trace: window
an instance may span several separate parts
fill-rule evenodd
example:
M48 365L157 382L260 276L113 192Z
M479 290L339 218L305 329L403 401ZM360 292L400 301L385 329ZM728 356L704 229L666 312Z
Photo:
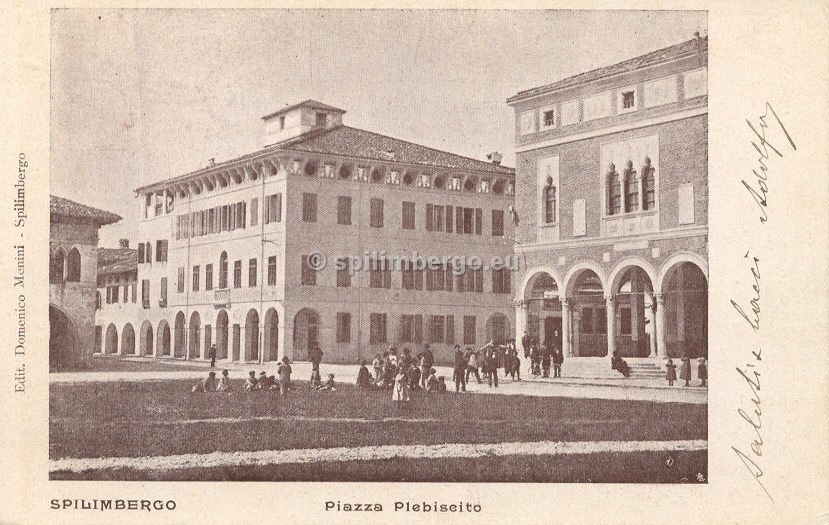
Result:
M432 315L430 322L430 343L443 343L445 340L445 317L441 315Z
M248 287L255 287L257 284L257 259L251 258L249 261L249 272Z
M391 288L391 266L385 258L379 259L369 259L369 266L370 288Z
M72 248L69 252L66 258L66 282L79 282L81 273L81 259L79 251L77 248Z
M387 343L386 322L386 313L370 313L370 336L369 340L370 344Z
M408 290L423 290L423 276L424 270L417 270L413 268L414 264L410 261L407 261L406 264L401 266L402 276L402 288Z
M152 245L150 242L146 242L145 245L145 262L150 263L152 262Z
M553 182L552 177L548 176L543 191L543 200L544 222L548 224L552 224L557 222L557 189Z
M492 210L492 236L504 236L504 214L503 210Z
M284 130L285 126L285 117L284 115L279 117L279 128L280 130Z
M416 316L404 314L400 316L401 328L401 342L408 343L414 342L414 317Z
M137 253L138 261L139 264L144 263L144 243L138 243Z
M619 92L619 113L624 113L636 110L637 106L637 103L635 95L635 88L630 88L628 89L624 89Z
M265 224L281 221L282 209L282 197L281 193L278 193L267 196L265 200L264 219Z
M632 162L628 161L627 167L625 171L625 212L633 212L639 210L639 181L637 172L633 169Z
M185 267L179 267L177 277L177 293L184 293L185 283Z
M276 283L276 272L277 268L276 261L277 260L276 256L268 256L268 269L267 284L270 286L274 286Z
M142 307L147 310L150 306L150 281L145 279L146 280L142 280Z
M309 255L302 255L301 266L301 285L309 285L313 286L316 285L316 270L311 267L309 263Z
M415 230L415 202L410 202L404 201L402 204L402 229Z
M511 294L511 277L508 269L504 268L492 269L492 292L494 293Z
M200 265L195 265L192 269L192 291L199 291Z
M219 270L219 288L223 289L228 287L228 257L226 252L222 252L220 257Z
M614 164L611 164L607 175L608 206L607 211L608 215L615 215L621 212L621 186L618 173L616 172Z
M651 165L651 161L649 157L646 157L644 166L642 168L642 180L643 210L651 210L655 208L655 188L654 169Z
M463 233L468 234L472 234L474 230L474 209L470 208L462 208L463 214Z
M370 200L370 226L376 228L382 228L384 223L384 200L374 198Z
M471 267L467 267L465 273L459 277L465 278L465 283L461 284L459 281L458 291L477 292L483 292L483 272L482 268L472 269Z
M316 119L316 126L318 127L322 127L326 126L327 120L327 115L324 113L316 113L315 117Z
M102 308L102 304L101 293L96 291L96 304L95 308L96 310L100 310Z
M132 303L136 303L137 301L137 282L133 282L131 287L132 289Z
M632 324L631 309L627 307L620 307L620 331L621 335L632 335Z
M336 282L336 286L346 288L351 286L351 260L347 258L343 260L346 263L344 268L338 268L337 271Z
M540 126L542 131L545 130L554 128L556 125L556 119L555 108L550 107L540 109Z
M308 222L313 223L317 221L317 194L311 193L303 193L303 222Z
M337 218L338 224L343 225L348 225L352 224L351 214L352 206L352 198L347 196L339 196L337 206Z
M254 198L251 200L250 213L250 225L255 227L258 223L258 198Z
M455 342L454 321L454 316L448 314L445 318L446 331L445 344L451 344Z
M167 307L167 277L162 277L160 281L160 292L159 307Z
M207 264L205 268L205 290L213 290L213 264Z
M351 314L346 312L337 312L337 343L349 343L351 340Z
M168 259L167 255L168 245L168 240L158 240L156 243L156 262L166 262Z
M234 269L233 280L234 288L240 288L242 285L242 261L237 259L234 263Z
M453 226L454 208L450 204L445 207L445 230L448 234L453 232Z
M472 345L476 343L476 316L464 316L463 320L464 324L464 331L463 344L468 345Z

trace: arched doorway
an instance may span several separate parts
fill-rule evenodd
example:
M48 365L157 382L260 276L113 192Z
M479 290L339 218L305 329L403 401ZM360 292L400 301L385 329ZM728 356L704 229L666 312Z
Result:
M81 257L77 248L72 248L69 252L66 259L66 282L79 282L81 273Z
M105 338L105 348L104 352L107 354L113 354L117 353L118 349L118 336L117 329L113 323L108 325Z
M189 327L189 339L188 343L189 349L189 358L200 358L200 338L201 326L199 313L194 311L191 315Z
M141 326L139 347L140 355L149 356L153 354L153 332L152 327L149 321L144 321Z
M526 307L526 324L524 336L530 336L530 343L537 345L549 342L561 349L563 335L562 322L562 307L560 299L560 291L557 283L550 273L542 271L535 274L527 283L524 293L524 299ZM516 342L523 350L523 342Z
M185 357L185 316L183 312L179 311L176 316L174 327L174 357Z
M254 309L250 309L246 317L245 328L245 338L244 361L258 361L259 357L259 317L258 312Z
M64 251L59 247L52 255L50 258L49 283L60 283L64 282L64 276L65 258Z
M319 328L319 315L315 310L308 308L303 308L296 314L294 319L293 346L294 356L306 356L308 359L308 352L314 344L318 344Z
M685 356L692 358L707 356L708 327L707 312L708 295L707 290L707 280L702 270L693 262L679 262L668 269L662 281L662 299L664 306L664 339L667 352L667 356L675 358Z
M503 313L493 313L486 322L486 338L487 342L492 341L497 345L505 345L509 337L509 320Z
M278 314L274 308L269 308L265 314L264 323L263 348L263 360L268 361L274 361L278 360L279 333L279 318Z
M161 320L158 326L157 333L157 343L156 355L161 356L170 356L170 349L171 337L169 323L165 320Z
M573 356L607 356L607 315L603 284L596 272L588 268L580 271L574 278L571 291L568 297L570 303L571 319L571 324L570 328L572 345L571 352Z
M58 370L62 368L67 364L71 362L71 356L75 353L74 342L75 338L71 321L65 313L53 305L49 305L49 312L50 333L49 348L50 370Z
M223 309L217 314L216 327L216 335L217 357L219 360L227 359L228 355L228 327L229 321L227 312Z
M121 342L121 354L134 355L135 353L135 337L134 330L131 324L127 323L124 327L122 331Z
M655 303L653 293L653 283L647 272L639 266L630 266L619 271L611 284L613 312L613 341L615 351L624 357L646 357L655 353L656 346L655 319Z

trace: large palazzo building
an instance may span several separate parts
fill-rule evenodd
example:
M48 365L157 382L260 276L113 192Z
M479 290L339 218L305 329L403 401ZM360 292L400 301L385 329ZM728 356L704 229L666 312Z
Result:
M513 226L510 212L514 197L514 170L500 165L498 154L492 162L480 161L343 125L344 110L310 100L262 117L264 148L227 162L211 163L198 171L159 180L136 190L142 217L135 238L137 257L128 268L131 257L125 250L123 263L103 271L98 287L103 299L97 314L97 346L102 352L204 360L213 344L220 360L252 362L307 358L309 347L318 342L328 362L351 362L371 356L393 344L417 352L430 343L439 362L448 363L454 343L481 347L488 338L503 339L513 336L513 288L509 271L467 271L457 276L452 267L417 270L382 267L382 257L476 255L487 261L496 255L503 259L513 254ZM369 260L370 270L336 268L338 256L358 256ZM316 251L327 258L327 266L317 269Z
M708 217L707 212L707 37L691 40L632 59L521 92L507 100L515 111L516 151L516 209L520 221L516 229L516 253L522 261L520 274L515 277L517 339L527 334L558 341L568 356L607 356L617 352L626 357L707 356Z

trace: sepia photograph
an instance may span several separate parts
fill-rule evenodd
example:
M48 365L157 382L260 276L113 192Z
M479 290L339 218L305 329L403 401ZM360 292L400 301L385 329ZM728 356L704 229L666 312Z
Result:
M618 10L120 9L52 9L50 15L49 345L48 475L50 480L174 481L491 482L708 484L709 219L708 20L707 11Z

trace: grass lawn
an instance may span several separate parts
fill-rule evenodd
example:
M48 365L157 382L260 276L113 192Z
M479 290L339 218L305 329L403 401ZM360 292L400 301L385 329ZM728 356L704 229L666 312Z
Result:
M95 354L91 360L88 368L80 370L66 370L70 372L122 372L145 371L182 371L205 370L205 365L178 359L160 360L153 358L142 358L134 360L127 360L119 355L111 355Z
M152 456L221 451L300 449L395 444L493 443L501 442L707 439L707 406L701 405L507 395L414 393L410 407L400 415L387 392L359 390L345 384L333 392L310 392L302 381L292 393L282 398L276 392L190 394L191 380L149 382L57 383L50 386L50 457ZM579 456L517 456L468 459L416 460L401 459L372 461L368 471L364 462L319 463L312 465L279 465L154 472L107 471L81 475L85 479L154 479L413 480L640 481L677 482L697 472L706 473L706 452L686 452L668 468L665 463L667 453L591 454ZM70 473L53 473L53 478L71 478Z

